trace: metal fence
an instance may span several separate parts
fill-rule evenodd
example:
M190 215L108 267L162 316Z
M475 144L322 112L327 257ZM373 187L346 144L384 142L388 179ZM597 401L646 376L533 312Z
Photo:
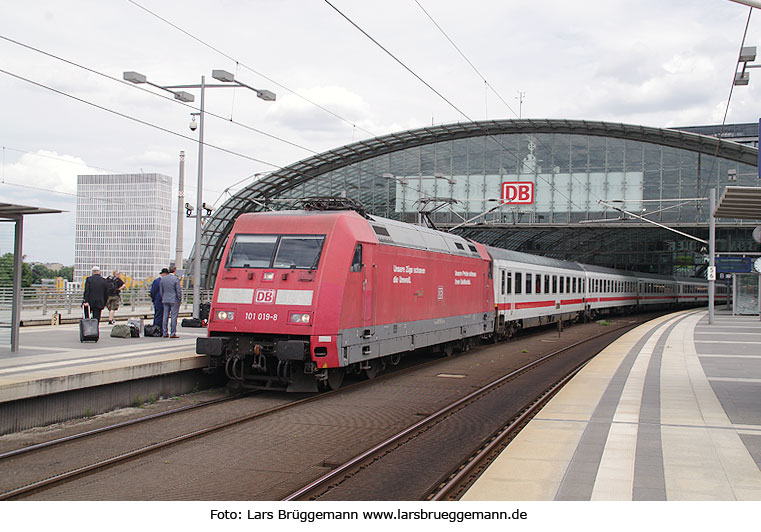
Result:
M22 312L31 311L41 312L43 316L57 311L63 315L80 313L84 293L80 290L72 291L60 290L44 287L34 287L21 289ZM127 290L122 290L120 308L131 307L133 311L139 307L152 309L153 305L150 298L150 291L146 287ZM12 302L12 288L0 288L0 309L10 309ZM181 309L193 308L193 295L192 290L183 290ZM202 290L200 294L200 302L206 302L211 301L213 290Z

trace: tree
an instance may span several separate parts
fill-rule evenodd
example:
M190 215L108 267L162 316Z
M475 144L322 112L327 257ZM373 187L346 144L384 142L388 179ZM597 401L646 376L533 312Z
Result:
M6 253L0 257L0 287L5 287L9 288L13 287L14 257L12 253ZM30 287L33 283L33 275L32 270L27 263L22 263L21 287Z

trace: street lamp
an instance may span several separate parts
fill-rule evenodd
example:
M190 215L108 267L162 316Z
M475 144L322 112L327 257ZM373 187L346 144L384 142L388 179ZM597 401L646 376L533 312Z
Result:
M195 217L195 234L193 288L193 317L200 318L199 308L200 298L201 266L201 236L203 211L210 215L212 209L203 203L203 163L205 96L205 89L210 88L233 88L240 86L256 92L257 96L266 101L276 101L276 95L271 91L252 87L235 79L233 74L223 70L212 70L212 77L225 84L206 84L205 76L201 76L201 84L162 86L149 82L146 76L136 72L131 71L123 73L123 78L127 81L137 84L144 83L162 90L172 93L176 99L182 102L194 102L194 95L178 89L200 89L200 104L199 113L191 113L200 117L197 127L199 132L197 192L196 215L189 214L188 217ZM195 119L190 124L190 129L194 131ZM192 208L187 210L192 213Z
M756 49L755 45L750 47L742 47L738 62L738 66L742 63L742 70L735 73L735 78L733 82L734 86L743 86L749 84L749 72L745 71L750 68L761 68L761 65L753 65L747 64L756 60Z

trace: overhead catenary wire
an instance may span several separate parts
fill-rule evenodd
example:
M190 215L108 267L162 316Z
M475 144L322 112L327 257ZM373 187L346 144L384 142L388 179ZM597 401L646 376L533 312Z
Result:
M36 81L0 68L0 72L11 77L50 91L109 113L140 124L194 142L198 140L188 136L158 125L86 100ZM211 148L245 159L277 168L280 168L276 164L209 143L203 142L204 146Z
M414 0L426 16L436 27L452 46L482 80L487 88L492 90L494 93L517 118L521 119L521 114L516 112L493 86L489 82L462 50L446 32L443 28L424 7L418 0ZM570 198L561 192L553 184L537 174L537 177L549 185L551 189L557 192L562 196L569 200L569 203L579 208ZM542 148L547 148L541 141L539 137L525 134L528 139L535 139ZM571 179L575 181L584 188L585 184L579 179L574 177L573 173L569 173ZM507 148L494 137L490 136L501 148L505 149ZM590 189L590 193L598 200L602 199ZM519 93L522 104L522 97L523 93ZM516 154L516 160L519 155ZM534 170L538 170L535 166Z
M723 116L721 127L717 138L722 138L723 133L734 88L734 76L737 71L737 66L740 61L740 57L745 43L752 13L754 8L750 6L746 22L738 53L738 59L734 69L728 97ZM720 145L718 143L712 161L711 167L708 175L709 177L708 181L704 187L701 197L707 197L708 191L713 174ZM711 212L708 216L712 216Z
M470 122L478 126L478 123L447 98L391 52L349 17L336 7L328 0L322 0L329 6L372 42L398 63L406 70ZM547 183L554 192L567 199L570 204L576 207L580 210L583 210L580 206L576 205L570 197L565 194L552 183L543 177L537 171L536 177ZM487 132L487 136L508 153L510 153L516 157L516 161L519 161L519 155L508 148L495 137Z
M189 108L199 112L200 109L185 102L179 101L165 95L146 89L142 87L104 73L41 49L8 37L4 35L0 35L0 39L73 66L99 76L143 92ZM205 109L205 114L228 122L273 139L314 154L318 152L278 136L271 134L259 129L236 121L230 118L219 115Z
M115 115L158 130L163 132L195 142L198 140L188 136L126 114L89 101L70 94L3 69L0 69L0 72L9 76L55 93ZM279 170L285 169L285 167L266 161L205 142L202 145L249 160L267 165ZM403 183L402 186L418 191L422 195L429 195L425 192ZM374 174L370 174L376 177L385 178L385 176ZM164 98L174 103L174 100L160 95ZM146 91L152 94L154 94L150 91Z
M471 67L475 72L483 81L486 87L492 91L516 117L520 118L519 114L514 111L513 109L501 95L489 82L486 78L470 60L448 34L444 30L432 16L423 6L418 0L414 0L423 12L455 49L460 55Z
M127 0L128 2L179 31L202 45L212 50L226 58L234 62L239 66L263 78L286 91L329 114L343 122L353 127L361 130L373 137L377 135L349 120L343 117L331 110L315 102L249 66L225 52L194 35L173 22L140 4L134 0Z

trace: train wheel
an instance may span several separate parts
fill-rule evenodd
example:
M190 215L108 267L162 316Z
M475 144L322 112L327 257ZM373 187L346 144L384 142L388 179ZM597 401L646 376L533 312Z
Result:
M379 374L381 370L381 366L380 361L376 360L368 361L369 368L364 369L364 373L367 379L372 380Z
M389 357L389 362L391 366L395 366L399 364L401 360L402 356L401 353L397 353L392 355Z
M328 375L327 379L325 383L327 389L332 390L336 390L340 388L344 379L345 373L346 373L344 368L328 368Z
M454 351L454 347L453 343L448 343L443 346L441 351L443 355L444 356L448 358L449 357L453 356Z

